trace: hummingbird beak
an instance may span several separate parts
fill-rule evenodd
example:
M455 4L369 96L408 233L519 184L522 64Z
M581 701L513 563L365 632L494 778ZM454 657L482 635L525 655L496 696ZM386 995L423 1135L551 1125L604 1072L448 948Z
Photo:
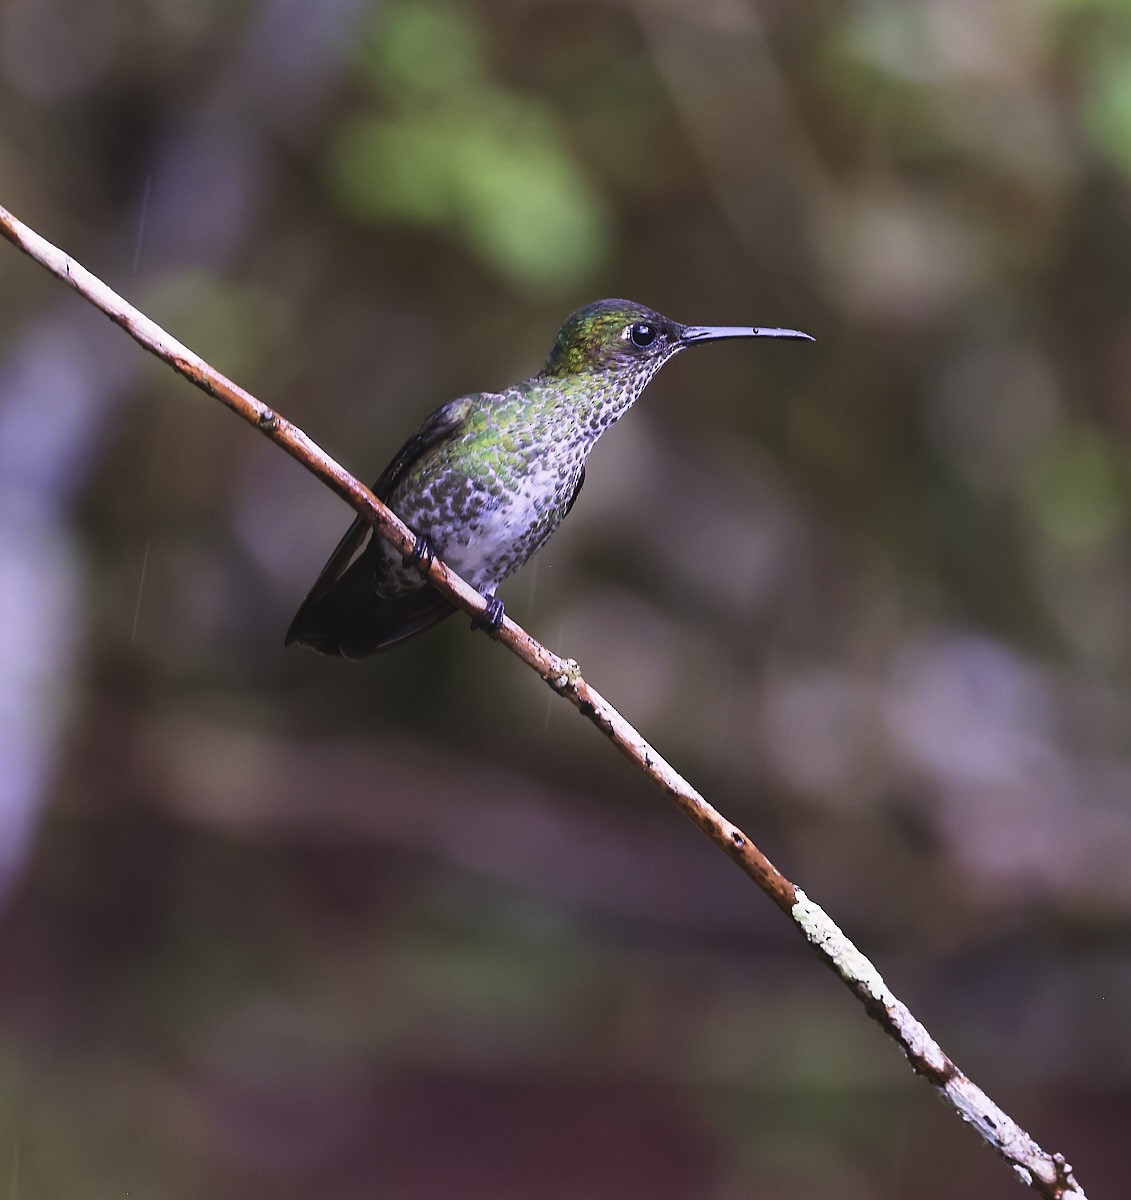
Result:
M706 326L702 327L683 327L679 340L681 346L725 339L767 337L814 341L813 337L803 332L791 329L770 327L727 327Z

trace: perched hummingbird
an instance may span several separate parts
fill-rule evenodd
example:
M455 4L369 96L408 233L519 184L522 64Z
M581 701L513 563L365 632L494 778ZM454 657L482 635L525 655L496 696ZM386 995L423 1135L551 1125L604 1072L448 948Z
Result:
M456 607L423 580L417 567L437 555L489 599L478 624L494 632L502 622L504 610L495 588L545 544L573 507L584 481L586 460L602 433L629 409L661 366L684 348L720 339L766 337L812 340L808 335L791 329L681 325L644 306L621 299L605 299L580 308L565 321L541 372L498 393L474 393L454 400L432 413L381 474L372 490L418 535L412 555L402 556L360 517L352 523L296 614L285 638L328 654L358 658L386 648L426 630L456 611Z

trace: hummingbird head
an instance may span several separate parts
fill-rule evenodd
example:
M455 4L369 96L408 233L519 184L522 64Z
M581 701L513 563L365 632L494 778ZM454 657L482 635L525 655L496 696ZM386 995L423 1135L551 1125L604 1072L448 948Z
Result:
M643 305L622 299L605 299L582 307L569 316L561 328L543 371L544 375L560 378L571 375L610 371L632 375L644 372L649 379L669 358L691 345L731 338L772 337L813 340L809 335L792 329L748 327L692 326L682 325Z
M809 335L790 329L752 327L685 326L641 304L621 299L605 299L586 305L569 316L561 328L542 373L544 377L565 381L572 377L601 379L605 385L600 424L604 425L620 416L638 397L652 377L666 361L689 346L731 338L772 337L813 340Z
M556 378L591 373L624 372L632 375L646 369L649 376L681 347L679 337L681 326L647 307L626 300L608 299L589 304L571 314L560 329L543 373Z

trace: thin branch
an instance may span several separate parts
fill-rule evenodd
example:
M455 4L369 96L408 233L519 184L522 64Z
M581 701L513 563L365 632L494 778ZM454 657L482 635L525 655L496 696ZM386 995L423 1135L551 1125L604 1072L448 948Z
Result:
M719 846L793 921L823 962L838 974L876 1022L897 1042L916 1072L928 1080L950 1106L1041 1196L1054 1200L1086 1200L1062 1154L1048 1154L954 1065L927 1031L889 989L876 969L818 906L776 869L744 832L720 814L582 676L578 664L547 649L508 617L495 636L572 704L672 799L676 806ZM77 263L0 207L0 234L95 305L142 346L264 433L364 516L386 540L406 555L412 550L416 536L364 486L295 426L205 363ZM437 559L424 573L429 583L470 614L478 614L486 606L482 595Z

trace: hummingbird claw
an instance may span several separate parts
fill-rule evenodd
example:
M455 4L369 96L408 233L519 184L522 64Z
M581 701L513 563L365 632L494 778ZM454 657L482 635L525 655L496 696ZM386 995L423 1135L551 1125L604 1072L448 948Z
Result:
M494 635L502 625L505 614L505 609L503 601L495 596L486 597L486 607L471 620L471 630L482 629L490 635Z
M435 553L429 540L423 535L417 533L412 551L402 557L402 564L406 569L417 568L422 574L426 574L435 558Z

